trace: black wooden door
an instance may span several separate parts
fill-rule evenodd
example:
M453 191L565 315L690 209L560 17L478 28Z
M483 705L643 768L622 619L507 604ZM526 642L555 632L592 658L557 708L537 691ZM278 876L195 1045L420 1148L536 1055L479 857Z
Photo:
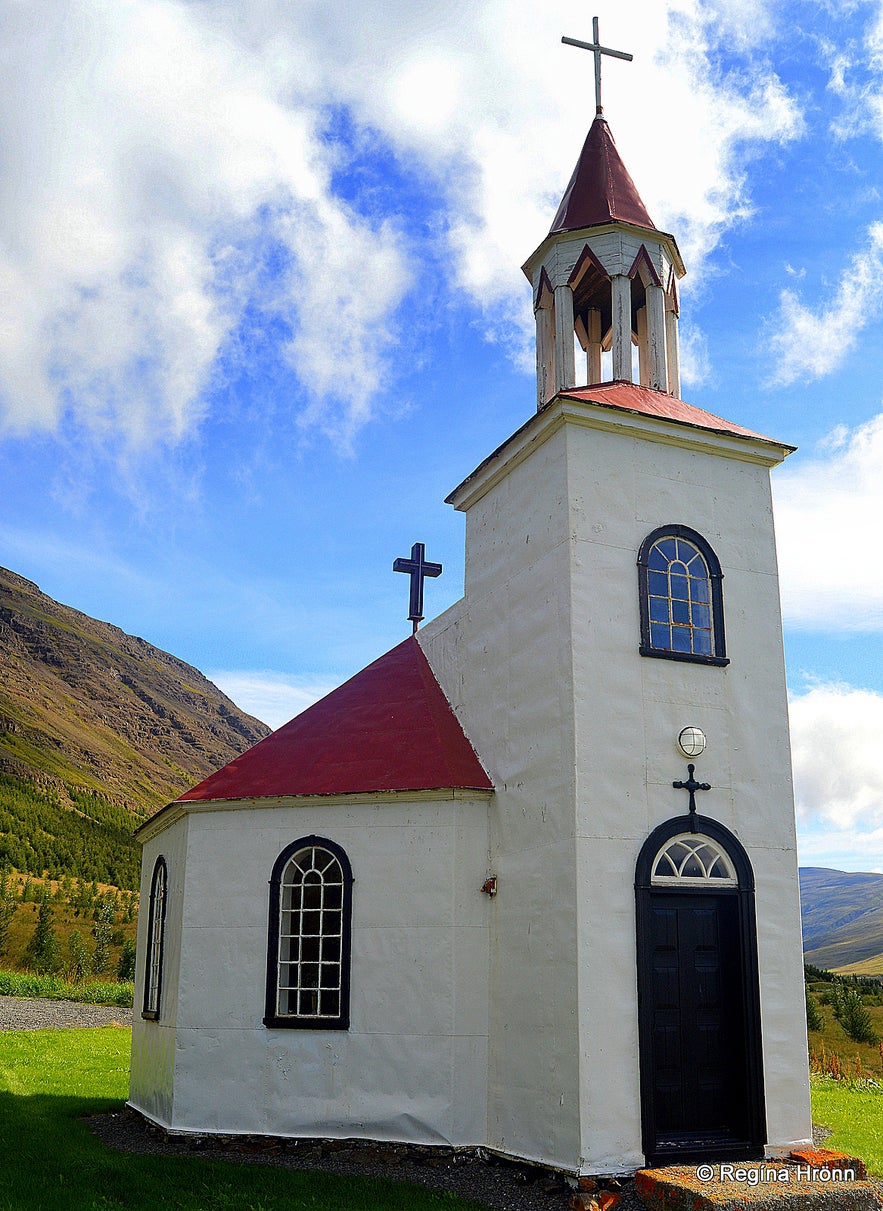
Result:
M657 1151L687 1152L748 1138L746 1047L742 998L738 898L734 895L694 894L650 895L648 952L650 972L649 1005L653 1112Z

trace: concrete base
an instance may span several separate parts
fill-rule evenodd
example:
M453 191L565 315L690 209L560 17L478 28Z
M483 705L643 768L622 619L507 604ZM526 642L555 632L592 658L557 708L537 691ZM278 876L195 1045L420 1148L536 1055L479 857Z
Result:
M819 1149L808 1149L790 1154L790 1158L702 1165L674 1166L661 1169L639 1171L635 1178L635 1191L649 1211L807 1211L881 1211L883 1200L877 1186L868 1179L861 1159Z

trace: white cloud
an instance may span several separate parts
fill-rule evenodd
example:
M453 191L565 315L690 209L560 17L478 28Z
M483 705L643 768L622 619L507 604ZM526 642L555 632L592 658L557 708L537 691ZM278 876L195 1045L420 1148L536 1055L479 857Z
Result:
M207 673L208 678L216 685L244 711L265 722L275 730L333 690L336 684L267 671L215 670Z
M202 22L199 8L167 0L71 0L50 7L36 23L26 5L4 3L4 79L0 137L6 153L0 191L4 230L0 277L0 419L7 433L55 429L65 413L100 434L122 433L130 445L177 439L197 425L220 353L251 301L292 324L291 354L307 387L331 401L324 423L345 438L360 423L380 376L389 339L386 326L409 281L400 239L390 223L367 221L335 196L331 187L333 158L322 137L322 113L313 103L292 101L275 77L272 62ZM267 241L277 244L288 263L280 281L262 271L259 253ZM327 352L332 342L338 359L330 371Z
M711 376L710 360L705 335L687 319L679 324L678 343L681 381L683 386L692 387L699 386L707 382Z
M876 548L878 520L883 514L883 412L852 431L838 425L823 445L817 457L780 470L773 478L783 611L786 622L801 628L856 632L878 630L883 626L883 575L878 561L867 555Z
M64 418L130 445L176 440L198 426L230 342L248 307L291 325L288 356L307 393L301 423L322 427L343 444L373 415L388 373L397 313L420 266L434 266L485 310L489 335L506 341L519 359L530 336L529 300L517 265L543 237L580 147L591 112L591 57L560 44L560 33L586 34L562 0L539 7L531 0L363 1L338 22L320 2L185 0L60 0L34 22L27 6L3 0L5 69L0 109L2 252L0 264L0 432L55 431ZM761 0L635 0L626 13L612 0L599 5L605 42L631 48L636 64L605 64L605 103L622 151L657 223L676 230L694 278L723 231L750 211L744 166L751 149L794 137L801 127L797 105L754 46L769 34L771 6ZM384 199L377 213L360 213L341 195L354 168L346 142L328 137L329 114L346 110L357 142L376 136L436 189L439 209L428 232ZM724 78L712 66L714 48L737 34L746 67ZM662 131L677 123L677 166ZM647 123L647 97L654 97L654 122Z
M862 830L837 830L826 827L798 826L798 860L801 867L813 866L845 871L883 873L883 829Z
M805 305L793 289L781 291L779 316L771 323L770 346L775 358L775 368L771 376L772 384L786 385L801 379L822 377L839 367L855 346L860 332L883 311L883 221L871 225L865 247L854 255L844 271L829 303L815 310Z
M883 861L883 763L879 739L883 732L883 695L843 685L816 685L804 693L792 696L790 703L791 744L802 864L845 864L848 869L876 869Z

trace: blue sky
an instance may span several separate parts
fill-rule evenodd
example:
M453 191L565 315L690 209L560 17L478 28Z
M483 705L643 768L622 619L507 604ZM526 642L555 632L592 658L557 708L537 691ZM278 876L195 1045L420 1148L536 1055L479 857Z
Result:
M341 11L318 2L58 0L36 29L27 5L3 0L5 72L0 107L0 560L57 598L141 636L200 667L243 706L275 726L407 635L407 581L390 567L418 539L446 571L425 590L429 617L462 594L463 519L442 502L452 487L531 414L534 404L531 297L518 267L545 235L593 114L591 56L559 43L562 33L587 40L597 11L604 43L633 52L634 63L604 63L604 112L654 221L676 235L689 272L682 286L683 398L801 447L774 477L802 862L883 870L883 577L875 542L883 513L883 1L599 0L592 12L564 2L364 0Z

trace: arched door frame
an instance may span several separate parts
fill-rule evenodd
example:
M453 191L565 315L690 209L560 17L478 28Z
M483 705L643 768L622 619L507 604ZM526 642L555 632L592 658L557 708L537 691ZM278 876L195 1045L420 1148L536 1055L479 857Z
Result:
M648 1165L715 1158L762 1156L766 1135L754 875L747 852L733 833L718 821L693 813L669 819L653 830L642 847L636 865L636 905L640 1071L643 1145ZM652 897L673 895L711 894L738 896L739 944L746 1069L746 1097L749 1140L733 1145L723 1145L692 1152L659 1151L654 1108L652 1063L652 1025L649 1015L651 999L649 948L649 914ZM651 883L654 859L668 840L684 832L704 835L720 845L730 858L738 878L738 887L686 886L674 879L670 888Z

